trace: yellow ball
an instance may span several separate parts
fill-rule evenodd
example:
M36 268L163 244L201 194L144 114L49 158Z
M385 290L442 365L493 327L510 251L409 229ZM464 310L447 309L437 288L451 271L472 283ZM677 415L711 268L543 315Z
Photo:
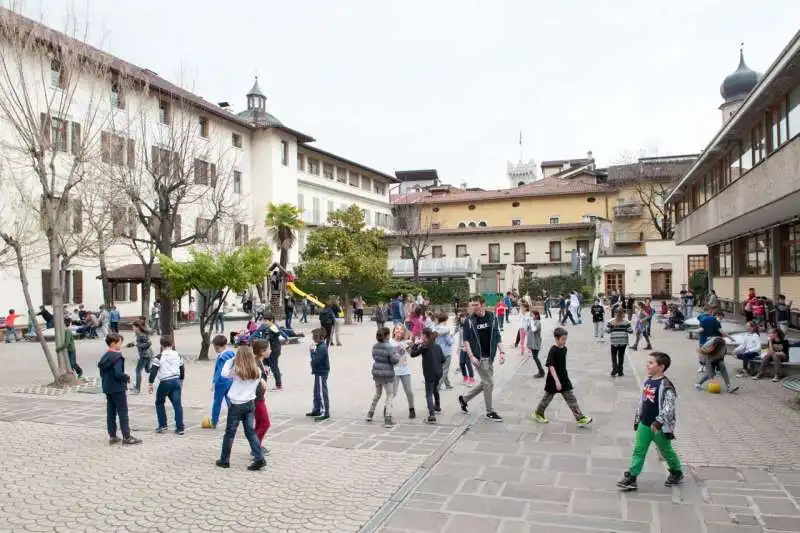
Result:
M707 389L709 393L718 394L720 393L722 388L720 383L717 381L713 381L708 383Z
M201 422L201 427L207 429L213 428L212 427L212 425L210 417L204 417Z

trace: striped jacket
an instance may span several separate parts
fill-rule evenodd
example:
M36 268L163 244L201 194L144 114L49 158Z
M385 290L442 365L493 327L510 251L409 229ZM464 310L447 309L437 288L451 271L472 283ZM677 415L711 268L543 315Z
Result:
M631 323L624 319L621 323L617 323L613 320L607 323L606 330L610 337L610 345L615 346L628 345L629 341L629 335L633 333Z

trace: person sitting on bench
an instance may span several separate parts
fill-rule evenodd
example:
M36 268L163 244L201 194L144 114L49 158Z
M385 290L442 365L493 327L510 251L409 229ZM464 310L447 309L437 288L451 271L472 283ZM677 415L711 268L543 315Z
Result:
M665 329L680 329L685 322L685 318L683 314L677 306L673 305L670 308L670 313L666 324Z
M781 377L781 364L789 361L789 342L785 338L783 331L774 327L769 332L769 338L767 350L762 357L761 365L759 371L752 379L757 380L762 377L767 365L772 363L773 367L773 382L778 382Z
M757 330L758 329L755 323L751 321L746 323L747 332L742 335L742 343L734 349L732 353L736 358L742 360L743 366L737 373L737 377L743 377L749 374L748 366L752 360L760 356L761 348L761 340Z

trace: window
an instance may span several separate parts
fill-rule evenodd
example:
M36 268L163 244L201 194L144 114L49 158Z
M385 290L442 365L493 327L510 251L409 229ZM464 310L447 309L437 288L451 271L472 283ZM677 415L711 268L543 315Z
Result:
M456 257L459 258L467 257L468 255L467 249L467 245L462 244L458 244L457 246L456 244Z
M318 160L312 158L308 158L308 172L311 174L319 176L320 172L320 164Z
M793 224L789 226L781 228L781 247L782 263L782 273L787 274L800 274L800 224Z
M372 187L372 181L369 177L365 176L361 176L361 187L363 190L370 191Z
M354 187L359 187L360 183L359 174L351 171L349 174L349 184Z
M305 169L305 160L303 156L303 155L298 153L297 158L297 167L298 171L304 171Z
M138 215L136 209L132 207L126 210L116 210L111 213L112 231L112 235L116 237L120 237L124 236L128 237L137 235L137 229ZM157 224L157 219L152 223Z
M334 201L330 200L328 200L327 205L327 214L329 215L335 211L335 208Z
M58 59L51 59L50 64L50 75L51 87L56 88L64 89L66 86L66 77L65 70L61 63Z
M560 216L556 215L557 216L550 216L549 219L549 224L554 225L556 225L560 223Z
M741 175L742 170L741 167L741 150L739 141L735 141L732 145L728 152L728 157L730 172L729 177L729 181L732 182L736 181Z
M281 164L284 166L288 166L289 158L289 142L281 140Z
M611 294L614 290L619 294L625 294L624 282L625 274L626 273L618 271L612 271L608 272L605 272L605 290L606 294Z
M440 223L438 222L434 222L436 223L431 223L431 229L435 230L439 230L441 227Z
M171 114L170 105L168 101L164 100L159 100L159 123L167 125L171 123Z
M112 302L135 302L138 298L138 286L134 283L112 283Z
M101 132L101 160L105 163L116 165L124 165L126 152L128 152L129 166L133 166L133 161L134 157L132 153L134 141L108 132Z
M236 223L234 225L234 244L237 246L243 246L249 242L249 228L246 224Z
M491 263L500 263L500 243L490 243L488 247L488 257L489 255L488 262Z
M404 246L402 247L401 248L401 259L412 259L412 252L410 247Z
M51 135L52 149L55 151L67 152L67 134L68 136L67 127L67 121L56 118L51 118Z
M337 181L343 183L347 183L347 170L343 168L337 166L336 171L336 177ZM331 174L333 173L333 167L331 164ZM333 180L332 175L331 177Z
M302 194L298 194L297 201L297 207L302 211L304 208L304 195Z
M70 271L64 271L64 303L71 303L78 304L83 303L83 274L81 270L74 270ZM42 305L52 305L52 298L50 270L41 270L42 292Z
M526 246L524 242L514 243L514 263L523 263L527 262Z
M770 256L771 248L769 240L769 234L765 232L753 235L742 239L743 246L741 251L744 255L742 276L765 276L771 274L770 261Z
M241 194L242 190L242 175L241 171L233 170L233 189L235 194Z
M320 200L317 196L312 199L312 219L313 223L318 224L320 223L321 215Z
M381 184L376 182L375 184L374 182L374 192L379 195L384 196L386 193L386 189L384 184Z
M39 210L40 222L40 227L42 231L46 231L49 224L54 223L60 228L59 232L63 234L74 233L83 233L83 228L82 203L80 199L71 199L67 198L63 199L63 205L61 196L53 196L51 201L48 202L46 196L42 195L40 198L40 206ZM59 209L63 209L62 214L58 217L57 212Z
M218 224L214 223L209 219L198 217L196 220L196 241L200 243L208 243L214 245L218 244L219 242Z
M479 221L478 223L478 227L487 227L488 225L486 221Z
M199 117L198 126L198 134L203 138L209 138L209 120L205 117Z
M711 250L712 256L712 275L716 277L731 277L733 274L733 264L732 243L727 243L718 245Z
M788 101L788 112L787 116L788 128L787 138L792 138L800 134L800 86L796 86L789 94L787 99Z
M476 222L472 221L471 220L468 224L468 227L471 228L476 228L477 226Z
M154 176L169 176L173 171L173 165L177 159L177 155L170 151L156 146L152 146L151 163L151 171Z
M305 249L306 245L306 236L305 232L300 231L302 232L298 232L297 238L298 246L298 251L302 253Z
M460 229L466 228L467 226L465 222L459 222L457 227Z
M232 133L232 143L233 147L238 148L242 148L242 135L238 133Z
M511 221L511 225L514 226L520 226L521 224L521 219L512 219Z
M333 165L326 163L323 166L323 177L327 179L333 180L334 178L334 169ZM341 181L346 181L346 177L345 180L338 180Z
M216 187L216 165L196 158L194 165L194 184L199 185L209 185L212 187Z
M114 75L112 79L111 88L111 92L110 101L112 109L125 109L125 104L121 87L119 80L118 75Z
M443 247L440 245L433 245L431 251L432 258L440 258L444 257L443 251Z
M549 241L549 258L550 262L561 262L561 241Z
M691 278L695 271L708 271L708 255L688 255L687 259L688 267L688 277Z
M763 121L755 125L751 130L752 165L755 166L761 162L765 158L766 140Z

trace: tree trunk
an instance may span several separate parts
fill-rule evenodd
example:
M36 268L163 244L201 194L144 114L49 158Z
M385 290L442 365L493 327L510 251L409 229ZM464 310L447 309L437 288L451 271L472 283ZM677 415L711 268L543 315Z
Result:
M174 331L174 302L172 295L171 288L167 279L162 276L161 284L161 298L160 302L161 314L160 318L162 335L172 335ZM171 233L168 233L165 239L163 234L159 248L159 252L164 255L171 258L173 252L171 238Z
M103 295L103 301L106 307L111 306L111 286L108 277L108 270L106 262L106 256L105 249L101 247L99 251L99 263Z
M50 264L50 281L51 299L53 307L55 333L54 338L57 347L64 344L65 338L64 309L62 275L62 268L58 252L58 243L55 236L49 235L48 241ZM57 351L58 376L54 382L54 386L64 386L76 384L76 376L71 370L66 350Z
M419 281L419 260L418 258L416 259L412 259L413 276L412 280L415 281Z
M152 285L152 281L151 276L149 273L149 269L145 267L145 273L143 277L142 284L142 316L147 320L149 320L150 314L149 312L150 308L150 302Z
M343 307L345 322L345 324L352 324L351 311L350 313L351 305L349 289L349 285L345 282L342 283L343 291Z
M29 316L33 314L34 320L33 324L37 340L39 343L45 356L47 364L50 369L55 381L58 381L60 374L56 360L53 355L48 344L43 337L40 326L35 320L34 307L30 293L28 277L19 243L14 243L12 247L14 248L19 276Z

